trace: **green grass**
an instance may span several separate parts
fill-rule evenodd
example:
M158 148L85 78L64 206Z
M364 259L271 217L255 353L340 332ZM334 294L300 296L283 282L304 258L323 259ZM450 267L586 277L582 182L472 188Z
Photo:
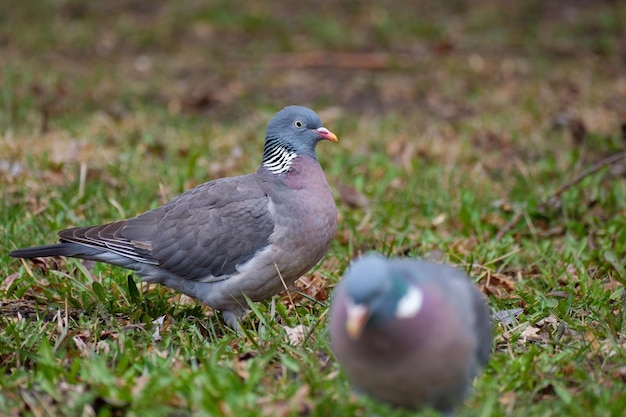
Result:
M619 2L595 3L565 2L561 8L530 0L506 7L488 0L415 6L397 1L388 6L348 1L234 5L230 2L112 2L104 4L78 1L7 2L0 7L0 242L0 415L172 415L251 416L404 415L368 399L354 395L329 349L326 330L328 295L353 257L372 249L394 256L419 256L449 262L470 273L496 312L521 308L515 321L495 324L494 355L459 416L621 416L626 408L626 270L626 184L623 160L587 176L555 197L556 190L597 161L624 150L623 125L626 121L625 7ZM141 213L206 180L253 171L260 161L264 128L274 112L291 103L310 105L340 138L340 144L321 143L317 152L337 200L340 219L337 236L325 260L307 276L323 287L311 297L283 294L253 306L241 336L229 331L212 311L166 288L137 284L138 278L119 268L64 259L35 264L8 258L13 248L54 242L57 229L111 221ZM307 339L291 346L286 327L306 326ZM352 206L349 191L367 197L369 204ZM314 65L305 60L307 52L330 58ZM333 53L360 53L346 62ZM389 62L383 65L373 53L388 54ZM586 128L582 137L575 132L577 122Z

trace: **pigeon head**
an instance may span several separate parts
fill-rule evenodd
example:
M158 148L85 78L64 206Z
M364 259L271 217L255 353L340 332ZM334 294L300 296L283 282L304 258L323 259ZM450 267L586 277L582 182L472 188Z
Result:
M342 281L348 298L347 305L347 312L346 331L351 338L358 339L364 330L369 327L381 326L393 319L411 318L418 314L422 306L423 296L422 292L418 287L411 285L403 276L401 270L396 269L383 257L374 254L365 256L352 264Z
M267 129L263 159L262 164L273 173L278 174L288 171L291 165L291 161L297 157L306 155L316 160L315 147L320 140L328 140L332 142L338 142L337 136L322 126L319 116L311 109L301 106L289 106L276 113L269 123Z

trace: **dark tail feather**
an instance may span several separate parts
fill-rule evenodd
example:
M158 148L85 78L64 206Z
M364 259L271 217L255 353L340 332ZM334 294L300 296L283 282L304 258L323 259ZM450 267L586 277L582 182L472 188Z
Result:
M72 243L60 243L20 249L15 250L9 253L10 256L16 258L26 258L49 257L54 256L77 257L89 253L93 253L95 249L83 245Z

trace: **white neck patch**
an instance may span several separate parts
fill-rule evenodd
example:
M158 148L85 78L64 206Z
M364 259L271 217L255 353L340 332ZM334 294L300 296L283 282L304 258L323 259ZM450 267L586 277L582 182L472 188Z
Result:
M263 166L271 172L275 174L279 174L288 171L290 167L293 160L299 155L294 151L290 151L285 148L281 146L275 146L268 154L263 161Z
M395 314L396 318L404 319L411 318L417 315L421 309L423 302L423 292L419 289L410 285L408 291L399 301Z

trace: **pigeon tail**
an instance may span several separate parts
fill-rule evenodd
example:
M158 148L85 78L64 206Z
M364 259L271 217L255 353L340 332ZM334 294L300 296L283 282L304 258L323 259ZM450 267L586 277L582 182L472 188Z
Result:
M15 250L9 253L10 256L16 258L32 258L56 256L73 257L81 257L81 255L93 255L102 251L97 249L74 243L60 243L58 244L51 244Z

